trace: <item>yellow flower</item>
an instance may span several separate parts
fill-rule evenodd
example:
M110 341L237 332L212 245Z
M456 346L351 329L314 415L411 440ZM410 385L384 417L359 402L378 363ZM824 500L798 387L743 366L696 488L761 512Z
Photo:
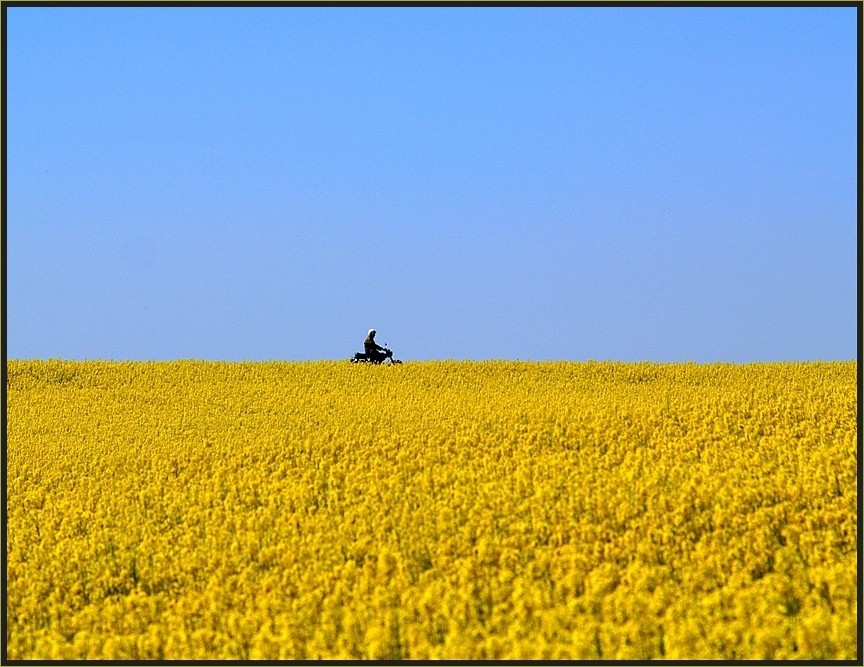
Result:
M16 660L283 659L851 659L857 647L857 366L855 362L739 365L487 362L426 362L367 369L346 363L84 362L11 360L7 365L8 656Z

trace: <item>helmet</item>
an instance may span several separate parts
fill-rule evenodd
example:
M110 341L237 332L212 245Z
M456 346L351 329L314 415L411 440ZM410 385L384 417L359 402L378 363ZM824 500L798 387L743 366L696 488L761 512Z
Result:
M369 335L375 335L377 332L374 328L373 329L369 329L368 334Z

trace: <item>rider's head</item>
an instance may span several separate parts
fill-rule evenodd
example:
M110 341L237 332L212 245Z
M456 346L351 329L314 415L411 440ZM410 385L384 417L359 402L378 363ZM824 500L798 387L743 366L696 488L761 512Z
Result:
M368 332L368 336L374 338L374 337L376 334L377 333L375 329L370 329Z

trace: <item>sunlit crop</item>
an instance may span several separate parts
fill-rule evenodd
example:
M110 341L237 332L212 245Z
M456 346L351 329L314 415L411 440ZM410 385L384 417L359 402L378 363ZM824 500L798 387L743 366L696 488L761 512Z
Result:
M7 642L9 659L135 658L608 659L857 658L857 362L735 365L487 362L416 362L390 367L331 362L285 363L8 361L7 369Z

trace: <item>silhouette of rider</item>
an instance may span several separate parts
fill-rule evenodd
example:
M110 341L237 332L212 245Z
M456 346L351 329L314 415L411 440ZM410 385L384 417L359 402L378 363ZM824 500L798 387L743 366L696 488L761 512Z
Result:
M369 361L382 361L387 358L387 354L383 351L386 349L375 342L374 338L377 333L375 329L370 329L366 338L364 341L364 350L366 357Z

